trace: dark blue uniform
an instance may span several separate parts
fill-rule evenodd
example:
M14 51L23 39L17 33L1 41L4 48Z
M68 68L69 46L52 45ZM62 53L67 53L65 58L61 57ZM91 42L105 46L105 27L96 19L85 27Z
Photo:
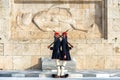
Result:
M58 59L62 60L69 61L71 60L70 51L71 47L68 46L67 37L62 37L62 41L60 41L60 39L54 36L54 43L53 47L52 47L49 49L53 50L52 55L52 59ZM66 57L67 58L64 57L65 55Z
M64 60L68 61L71 60L70 52L68 51L72 48L68 46L67 37L62 37L61 46L62 48L60 60ZM66 58L63 57L66 56Z
M59 38L54 37L54 44L52 48L51 46L51 50L53 50L52 57L52 59L60 59L61 55L61 50L60 49L61 43Z

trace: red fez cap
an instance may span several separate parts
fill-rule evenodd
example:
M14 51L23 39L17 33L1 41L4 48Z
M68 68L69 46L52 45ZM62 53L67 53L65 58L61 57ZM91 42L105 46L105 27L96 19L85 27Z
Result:
M67 32L64 32L61 34L67 36Z
M55 32L55 35L59 35L59 33L57 32Z

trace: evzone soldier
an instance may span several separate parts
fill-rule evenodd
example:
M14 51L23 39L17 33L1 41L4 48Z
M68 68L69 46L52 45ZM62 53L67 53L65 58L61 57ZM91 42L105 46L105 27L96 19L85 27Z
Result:
M55 32L54 37L54 42L49 45L48 48L50 48L50 50L53 50L52 55L52 59L55 59L56 61L57 70L57 74L56 75L54 74L53 73L52 77L59 78L63 78L68 76L68 74L64 74L65 68L67 62L65 61L70 61L71 59L70 53L69 50L74 47L67 41L67 32L68 31L64 32L63 32L61 37L60 34L57 32ZM52 45L53 43L53 47L49 47ZM62 64L60 64L60 61L62 61ZM59 39L62 37L62 40Z

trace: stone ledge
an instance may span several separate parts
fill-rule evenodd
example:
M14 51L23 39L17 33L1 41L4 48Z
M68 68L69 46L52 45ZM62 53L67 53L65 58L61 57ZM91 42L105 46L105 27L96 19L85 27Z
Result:
M42 70L52 70L56 69L56 65L55 60L53 60L50 58L43 58L41 59L42 61ZM65 70L71 70L69 71L77 69L76 68L76 64L74 59L70 61L67 61L67 64L65 68L67 69Z

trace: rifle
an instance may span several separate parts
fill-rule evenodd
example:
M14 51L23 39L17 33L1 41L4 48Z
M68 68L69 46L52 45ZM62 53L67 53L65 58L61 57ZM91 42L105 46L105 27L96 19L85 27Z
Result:
M73 44L72 46L69 42L67 42L71 47L72 48L73 48Z
M50 46L54 44L56 41L53 42L47 47L50 48ZM62 37L61 34L58 38Z

